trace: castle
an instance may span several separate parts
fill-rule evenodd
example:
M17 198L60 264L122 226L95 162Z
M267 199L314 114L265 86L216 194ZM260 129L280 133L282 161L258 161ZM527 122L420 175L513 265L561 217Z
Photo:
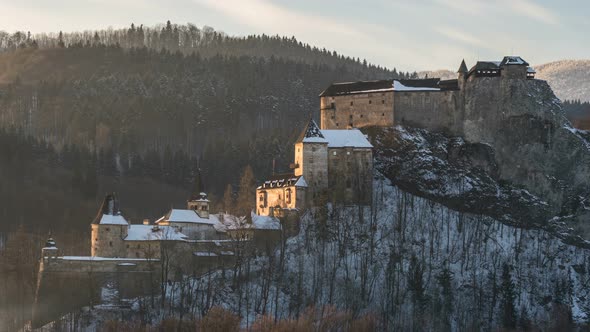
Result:
M459 67L457 79L445 80L438 79L384 80L332 84L320 94L320 127L311 118L294 144L294 158L290 173L273 175L256 188L255 209L251 224L240 223L239 217L210 213L209 202L199 175L185 209L172 209L152 224L147 219L141 224L132 224L122 215L116 195L110 194L106 196L95 219L91 222L91 256L59 256L55 241L49 240L43 250L37 292L35 322L49 321L50 314L56 314L68 308L52 309L54 303L47 299L50 293L58 300L71 291L68 281L84 279L99 286L116 277L120 290L128 290L130 284L138 285L138 294L153 288L153 273L161 269L169 259L178 276L197 273L232 262L235 255L243 251L243 242L256 243L256 235L266 243L258 247L270 247L269 243L283 226L275 217L288 215L329 201L339 204L369 205L372 201L373 165L373 147L358 127L407 125L469 138L471 132L490 116L497 116L497 112L474 111L468 100L475 94L489 94L485 100L496 100L503 82L534 79L535 71L519 56L505 56L502 61L479 61L469 71L464 60ZM80 289L67 303L78 305L89 301L87 291ZM54 280L61 281L59 290ZM96 279L96 273L105 276ZM476 87L481 81L487 84ZM138 284L140 276L145 280Z
M296 211L314 204L323 198L346 204L370 204L372 196L373 165L372 146L362 132L357 129L320 129L314 121L310 119L294 144L294 162L291 166L293 173L277 175L273 176L257 188L256 214L276 216L284 215L285 211Z
M524 59L518 56L506 56L500 61L478 61L469 71L464 60L459 67L457 79L443 80L437 78L425 79L405 79L336 83L331 85L320 94L320 105L321 129L336 129L359 128L369 126L382 126L405 125L446 132L453 135L464 135L463 121L465 113L465 98L474 83L483 78L495 80L534 79L535 72Z

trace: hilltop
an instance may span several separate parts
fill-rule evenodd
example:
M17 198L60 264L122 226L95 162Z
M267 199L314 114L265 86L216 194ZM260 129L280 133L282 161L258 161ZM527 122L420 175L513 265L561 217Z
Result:
M571 100L590 101L590 60L562 60L536 66L537 77L548 81L557 96L563 100Z

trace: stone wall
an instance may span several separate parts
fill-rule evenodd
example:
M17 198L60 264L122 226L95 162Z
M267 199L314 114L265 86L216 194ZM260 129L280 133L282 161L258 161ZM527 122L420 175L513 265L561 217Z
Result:
M126 257L131 258L144 258L159 259L161 255L160 241L125 241L126 251Z
M91 256L108 257L126 257L126 251L123 239L127 236L128 226L126 225L111 225L91 224Z
M427 129L431 131L439 132L443 132L454 135L462 135L462 130L461 126L463 109L461 91L396 91L394 94L394 104L393 111L395 119L395 124Z
M328 156L329 164L328 170L329 174L329 185L332 198L337 201L345 203L356 203L367 204L371 202L372 194L373 164L372 153L371 149L337 148L330 148Z
M393 91L381 91L383 92L363 93L357 93L338 96L328 96L320 97L321 116L320 129L345 129L354 127L358 128L375 125L380 126L392 126L394 122L393 105Z
M299 166L294 171L296 176L303 175L305 180L309 186L309 195L305 199L314 199L318 193L325 191L328 187L328 163L327 159L328 153L327 143L300 143L295 143L295 164Z

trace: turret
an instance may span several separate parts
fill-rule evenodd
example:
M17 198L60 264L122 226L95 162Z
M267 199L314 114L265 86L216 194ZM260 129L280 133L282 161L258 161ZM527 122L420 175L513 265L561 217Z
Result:
M309 198L313 198L328 187L328 142L317 125L314 120L311 119L300 135L295 144L295 162L293 166L295 176L303 176L308 185L308 189L310 192Z
M464 59L463 59L459 68L457 72L458 74L458 80L460 88L462 88L462 84L466 79L468 72L468 70Z
M49 263L54 260L57 259L58 255L58 248L56 247L56 243L53 238L49 237L45 244L45 245L42 249L42 257L43 261Z
M125 257L126 251L124 241L128 234L129 224L127 220L123 217L119 208L119 203L115 193L106 195L96 217L91 225L91 255L102 257Z
M190 198L187 202L187 209L194 210L198 214L200 218L209 219L209 201L206 193L205 193L201 176L200 170L197 170L197 175L196 175L192 193Z

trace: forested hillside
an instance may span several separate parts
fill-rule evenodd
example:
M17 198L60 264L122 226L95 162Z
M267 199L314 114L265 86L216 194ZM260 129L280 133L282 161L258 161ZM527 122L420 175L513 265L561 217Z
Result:
M536 78L547 80L550 84L556 95L563 100L573 100L590 101L590 60L562 60L548 63L534 67L537 71Z
M120 190L124 207L135 217L155 217L173 205L180 206L188 193L195 169L201 167L207 191L220 197L227 184L234 184L233 191L243 168L251 164L259 181L271 173L274 158L277 171L285 170L292 155L292 143L308 117L317 115L319 108L318 94L332 82L410 76L304 44L292 38L261 36L231 37L207 27L200 29L192 25L181 26L170 24L150 29L142 26L119 30L87 31L83 33L56 34L0 33L0 127L15 129L19 134L49 147L59 156L72 154L75 162L59 164L69 178L61 182L61 189L77 191L76 186L86 188L85 195L72 197L68 204L79 207L84 200L91 206L107 191ZM179 194L166 195L155 204L147 196L154 197L163 182ZM145 184L142 191L125 190L127 181L139 181ZM63 224L87 225L89 220L65 216ZM66 203L55 203L54 211L64 211ZM91 188L76 183L81 181L97 181ZM39 224L36 218L20 217L23 222ZM14 222L1 227L14 228Z

